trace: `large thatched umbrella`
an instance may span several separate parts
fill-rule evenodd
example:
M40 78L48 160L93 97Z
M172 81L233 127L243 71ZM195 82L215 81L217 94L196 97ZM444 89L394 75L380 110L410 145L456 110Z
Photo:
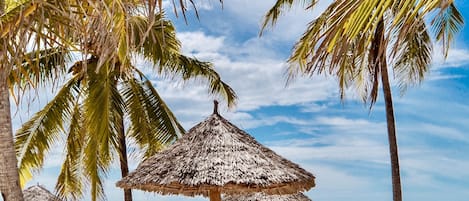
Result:
M214 113L204 121L191 128L186 134L172 145L141 163L136 170L118 182L116 186L127 189L138 189L166 194L180 194L188 196L194 196L198 195L209 196L211 201L221 201L221 194L234 194L262 192L268 194L292 194L315 187L314 176L289 160L283 158L259 143L247 133L235 126L218 114L216 100Z
M34 186L29 187L23 191L24 199L24 201L62 201L41 185L36 185Z
M223 196L223 201L311 201L311 199L310 199L302 193L283 195L267 195L263 193L255 193L253 194L249 194L231 195L227 195Z

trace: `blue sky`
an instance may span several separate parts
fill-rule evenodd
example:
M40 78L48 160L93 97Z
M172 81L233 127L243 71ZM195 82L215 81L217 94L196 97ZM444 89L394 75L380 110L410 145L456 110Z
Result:
M305 193L315 201L329 201L356 200L364 201L391 200L391 181L384 109L381 97L371 112L352 92L344 103L339 100L338 89L333 77L314 77L310 79L299 79L285 88L285 62L295 41L303 32L306 26L327 4L320 4L311 12L305 12L301 6L295 7L283 17L273 29L267 29L262 37L258 37L260 23L263 15L274 1L270 0L260 1L238 0L225 2L223 10L217 1L200 1L198 5L200 10L200 21L195 20L191 13L187 26L182 18L175 18L172 12L166 14L174 20L185 53L203 60L212 61L224 80L236 90L240 98L236 109L222 111L222 115L283 156L299 164L317 176L317 187ZM443 60L439 50L435 49L434 63L423 84L410 89L402 97L394 90L395 111L399 146L404 199L408 201L433 200L464 201L469 197L469 152L469 107L467 100L469 93L469 48L466 41L469 35L469 29L465 28L459 35L446 61ZM212 97L206 94L207 90L197 82L184 83L160 79L147 71L161 94L187 129L201 121L211 113ZM61 152L54 150L45 168L29 185L40 183L52 190L60 166ZM122 193L114 186L120 175L117 164L106 181L106 192L108 200L122 200ZM202 198L193 198L170 196L158 196L152 193L135 192L135 200L209 200ZM35 110L33 106L28 114L22 110L14 119L15 129ZM457 1L458 7L469 22L469 5L463 1ZM132 168L138 163L133 161ZM144 66L144 62L137 61Z

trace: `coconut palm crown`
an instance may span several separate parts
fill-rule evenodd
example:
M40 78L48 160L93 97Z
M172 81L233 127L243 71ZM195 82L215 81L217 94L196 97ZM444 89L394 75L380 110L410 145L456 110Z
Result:
M74 63L69 70L71 77L53 99L18 131L16 137L16 146L21 176L26 179L43 166L44 160L50 148L62 138L65 140L65 157L56 187L57 194L64 199L80 199L89 183L92 200L104 199L103 178L108 172L111 164L116 158L120 160L121 166L128 172L126 138L130 138L142 151L143 158L152 155L165 145L174 141L184 130L146 76L130 62L132 57L139 56L153 63L155 72L173 77L180 77L184 80L196 78L207 81L210 93L224 97L229 107L233 105L236 98L234 91L222 81L210 63L199 61L180 54L180 45L176 37L174 28L170 22L164 19L162 14L154 16L155 23L147 17L135 14L126 16L124 30L118 30L126 34L125 39L129 45L123 50L117 46L112 52L97 45L114 36L115 32L109 33L111 37L101 33L88 35L86 51L89 57ZM102 28L102 18L96 21L90 20L89 25L97 26L89 30ZM101 54L102 50L107 54ZM108 58L103 59L102 55ZM129 126L125 126L127 121Z
M13 139L9 101L10 93L16 95L14 100L19 100L23 89L35 88L40 83L47 80L54 81L65 72L63 65L54 65L64 63L55 59L59 55L64 55L71 51L80 51L84 56L83 61L91 55L99 57L98 69L115 56L113 50L118 49L120 62L127 64L130 52L139 52L134 49L129 48L132 41L127 40L127 23L128 15L139 13L148 18L149 25L155 24L155 15L162 12L162 1L124 0L106 1L84 0L77 1L73 0L0 0L0 67L0 125L0 146L1 158L4 163L0 163L0 190L5 200L23 200L19 183ZM152 26L140 27L144 31L139 40L144 42ZM174 8L181 7L184 17L187 5L186 1L180 1L179 4L173 4ZM211 88L213 92L217 90L215 83ZM12 85L15 85L18 93L14 93ZM47 68L43 65L47 63Z

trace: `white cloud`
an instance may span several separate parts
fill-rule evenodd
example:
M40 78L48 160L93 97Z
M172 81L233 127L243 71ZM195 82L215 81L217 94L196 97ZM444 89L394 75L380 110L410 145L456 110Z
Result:
M239 127L243 129L247 129L256 128L262 126L271 126L276 125L280 123L287 123L293 125L308 125L311 123L310 122L306 120L293 117L285 116L261 116L256 118L249 114L250 113L240 112L233 112L235 113L230 113L226 115L227 120L228 119Z
M469 50L465 49L455 48L450 49L448 55L448 56L445 60L444 55L441 50L440 52L441 46L437 45L435 45L435 49L433 57L433 60L434 70L438 70L442 68L455 67L460 67L469 64Z
M329 125L330 126L335 126L341 128L345 128L347 129L351 127L364 127L372 125L372 123L367 120L361 119L350 119L342 117L320 117L316 119L319 124Z
M422 136L422 134L424 135L438 137L439 139L452 140L462 142L469 143L469 136L463 131L456 128L449 127L445 126L443 126L427 123L416 123L418 124L414 124L411 126L407 126L401 129L405 132L411 135L418 135Z
M387 150L385 145L377 144L376 142L368 141L357 141L357 140L345 146L343 142L338 142L338 144L334 144L326 146L322 146L298 147L295 146L291 147L284 147L276 146L270 147L275 151L286 158L293 160L302 161L306 160L311 161L327 161L331 162L334 161L338 162L345 163L356 161L364 161L370 163L383 164L387 164Z
M463 181L469 179L469 173L466 171L461 171L469 168L469 161L462 160L451 151L432 150L428 148L414 148L412 149L402 149L400 160L402 169L405 173L404 176L409 183L407 184L417 185L425 187L447 185L445 181L440 179L443 178L446 180Z
M437 81L453 79L463 78L467 76L463 75L455 75L445 74L439 71L432 71L428 77L427 80L432 81Z
M385 124L372 122L362 119L354 119L339 117L319 117L311 120L305 120L303 126L312 128L316 128L315 132L310 138L304 139L289 139L267 142L274 150L285 157L293 160L322 161L342 161L340 162L361 161L377 164L386 164L388 154L385 131Z
M191 44L186 50L190 52L197 52L195 56L203 60L208 60L214 62L215 68L230 85L238 92L240 99L239 110L251 110L262 106L271 105L288 105L320 100L325 100L336 93L335 83L323 77L314 77L314 79L299 79L288 87L285 87L285 64L283 59L248 56L245 58L240 58L232 59L217 50L225 51L237 46L236 44L227 44L223 38L203 35L199 32L193 33L183 33L181 38L182 44ZM243 53L245 49L238 49L239 54Z
M197 55L200 53L211 54L217 54L223 46L224 41L224 37L207 36L203 32L198 31L194 32L185 32L177 34L178 38L182 43L182 51L187 54ZM202 57L206 58L210 56L202 55Z
M330 1L319 1L312 10L306 10L307 5L300 4L298 3L294 4L290 10L286 10L278 20L275 26L265 30L263 37L268 38L263 42L276 41L296 41L306 29L308 23L318 16L330 3ZM230 16L236 17L236 21L241 22L243 27L260 30L260 27L263 22L264 16L271 7L275 4L274 0L255 1L245 0L240 0L236 1L225 1L226 6L225 7Z
M328 108L328 104L324 103L321 104L312 102L310 103L308 103L301 105L301 109L300 111L304 113L315 113L323 111L327 109Z
M235 89L238 95L239 101L236 109L239 111L251 111L265 106L301 104L316 101L328 100L331 97L337 96L336 84L332 80L317 76L313 79L305 78L301 78L287 87L285 87L285 65L283 59L266 57L262 53L258 56L250 54L244 58L231 58L227 52L231 52L235 50L240 54L244 54L244 49L238 49L239 44L232 44L227 42L224 37L219 37L211 36L201 32L185 32L178 35L183 45L183 49L186 54L195 56L196 58L213 62L215 68L221 75L222 79ZM176 114L182 121L185 126L190 126L210 114L212 105L210 96L207 95L207 90L203 85L196 82L181 83L175 84L173 80L158 79L157 77L153 77L153 81L159 92L174 110ZM247 50L254 52L263 52L260 51Z

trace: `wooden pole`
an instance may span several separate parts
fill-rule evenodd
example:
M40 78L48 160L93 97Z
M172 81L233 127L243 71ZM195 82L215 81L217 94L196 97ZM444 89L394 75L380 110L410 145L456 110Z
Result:
M221 195L219 190L215 189L216 190L210 190L210 201L221 201Z
M214 109L213 114L219 114L218 111L218 101L216 100L214 100Z

